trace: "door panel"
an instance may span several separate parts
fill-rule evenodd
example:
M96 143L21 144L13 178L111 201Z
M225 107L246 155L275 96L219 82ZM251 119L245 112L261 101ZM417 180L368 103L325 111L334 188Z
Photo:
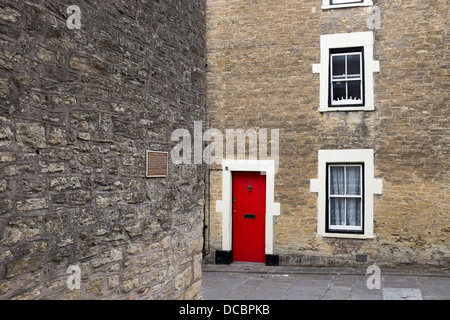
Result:
M259 173L261 172L233 172L233 261L260 262L265 262L265 214L266 192L266 176Z

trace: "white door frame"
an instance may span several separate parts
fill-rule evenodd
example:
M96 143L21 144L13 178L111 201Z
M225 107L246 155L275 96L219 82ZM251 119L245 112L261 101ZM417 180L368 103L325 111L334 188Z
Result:
M266 198L265 243L265 254L273 254L273 245L274 241L273 237L274 221L273 216L280 216L280 202L274 202L274 186L275 160L222 160L222 200L216 200L216 211L222 214L222 250L232 251L232 171L238 171L255 172L259 171L266 176Z

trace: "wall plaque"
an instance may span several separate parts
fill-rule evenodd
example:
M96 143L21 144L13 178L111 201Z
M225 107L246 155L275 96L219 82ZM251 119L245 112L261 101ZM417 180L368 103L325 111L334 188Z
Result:
M146 177L166 177L168 170L168 152L163 152L146 150Z

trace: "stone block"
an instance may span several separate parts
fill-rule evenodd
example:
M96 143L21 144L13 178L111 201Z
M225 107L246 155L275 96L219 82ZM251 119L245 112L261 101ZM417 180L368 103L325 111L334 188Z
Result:
M77 54L73 54L70 58L70 62L69 60L70 67L76 70L100 74L102 75L106 75L108 71L108 70L107 66L98 59L94 57L90 57L84 56Z
M175 289L178 290L187 288L191 283L192 277L192 269L190 266L183 271L177 275L176 274L175 281Z
M40 210L47 209L49 206L48 200L45 198L32 198L34 199L29 199L22 201L18 201L17 204L17 209L20 211L25 211Z
M49 144L52 145L67 146L67 137L66 130L56 128L52 130L51 129L48 141Z
M182 297L186 300L198 300L202 298L201 293L201 286L202 282L203 281L199 280L187 288L184 294L184 297Z
M47 146L45 134L45 127L37 123L32 123L28 122L26 123L17 123L16 130L16 139L19 146L32 148L39 149L45 148Z
M127 293L136 288L139 286L139 279L135 279L131 280L123 281L121 285L120 286L120 290L125 293Z
M25 293L12 297L11 300L32 300L36 299L41 295L41 291L40 288L36 288L34 289L29 291Z
M121 196L116 194L112 194L114 195L97 195L96 198L96 203L99 208L104 208L109 207L114 205L118 202L121 201Z
M10 282L4 282L0 284L0 295L3 295L7 293L10 288Z
M5 214L11 212L13 208L13 203L11 199L1 199L0 197L0 215L3 214Z
M72 193L68 195L68 200L70 205L74 205L75 206L80 205L84 205L89 203L92 201L92 197L91 194L82 192L78 192L80 193Z
M23 273L34 272L42 268L45 261L45 257L41 256L35 257L26 257L6 264L6 271L5 278L11 278L15 276Z
M63 163L59 163L47 162L39 161L39 165L41 169L41 173L54 173L59 172L61 173L65 171L65 164Z
M5 245L12 245L22 240L32 238L42 233L42 217L28 217L26 218L12 218L8 223L5 228L4 233Z
M12 142L14 135L9 126L2 126L0 129L0 146L8 146L12 144ZM2 155L0 155L0 159L2 159Z
M104 291L103 290L104 285L103 278L101 277L98 277L90 279L86 285L85 289L87 294L93 295L95 296L99 296L103 295Z
M4 163L5 162L12 162L16 160L15 154L12 152L0 152L0 162Z
M123 259L123 255L121 250L115 249L110 249L112 250L102 253L99 257L92 260L92 266L95 268L106 264L112 262L119 261Z
M50 189L56 191L74 190L82 188L81 187L81 185L80 178L76 177L64 178L66 177L57 177L59 178L51 179L50 182Z
M108 286L109 289L116 288L119 284L119 275L115 275L111 276L107 278Z

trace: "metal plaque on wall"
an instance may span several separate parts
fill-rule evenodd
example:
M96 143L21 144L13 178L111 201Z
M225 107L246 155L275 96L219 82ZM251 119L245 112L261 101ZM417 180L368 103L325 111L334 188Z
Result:
M147 150L146 153L146 177L166 177L168 170L168 152L164 152Z

